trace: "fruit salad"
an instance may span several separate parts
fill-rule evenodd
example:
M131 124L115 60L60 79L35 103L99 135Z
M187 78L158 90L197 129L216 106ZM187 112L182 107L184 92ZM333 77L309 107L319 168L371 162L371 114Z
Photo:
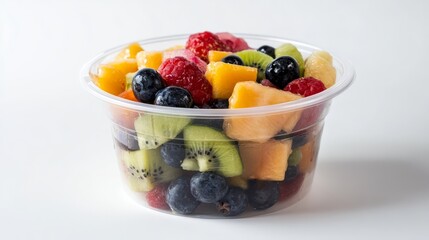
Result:
M135 111L118 106L111 106L111 113L116 150L125 181L131 190L150 207L178 214L204 214L224 216L233 216L287 206L300 197L310 182L315 167L326 108L323 103L305 108L288 111L281 111L265 114L203 117ZM121 99L144 105L153 105L162 108L194 108L197 112L210 110L256 108L296 101L321 93L335 84L336 74L331 55L324 51L315 51L305 56L291 43L284 43L277 46L250 46L245 40L230 33L212 33L207 31L190 35L183 45L171 46L166 49L148 49L138 43L132 43L115 55L114 59L100 65L92 80L100 89Z

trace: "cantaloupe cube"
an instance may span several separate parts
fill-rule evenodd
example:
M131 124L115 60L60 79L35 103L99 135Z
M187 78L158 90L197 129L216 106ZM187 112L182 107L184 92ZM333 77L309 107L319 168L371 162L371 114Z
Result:
M224 129L227 136L234 139L245 141L264 142L271 138L281 131L286 125L288 129L293 129L300 117L302 110L296 110L292 111L250 116L239 116L226 118L224 122ZM240 82L235 85L232 95L229 99L229 108L233 109L254 107L272 105L297 100L301 98L300 96L289 92L261 85L255 82Z
M137 63L135 59L123 59L121 60L117 60L109 63L106 65L109 65L125 74L137 71Z
M250 67L231 64L226 63L222 62L211 62L207 67L205 76L212 86L212 94L213 98L218 99L226 99L230 97L237 82L250 81L256 82L257 77L258 72L257 68Z
M115 59L115 60L128 59L135 59L138 52L143 51L143 49L140 45L140 44L136 42L130 44L119 52Z
M98 72L96 76L96 85L101 89L109 93L114 95L118 95L124 91L125 89L125 74L119 70L114 68L113 66L107 64L105 65L101 65L98 70Z
M243 165L243 172L242 176L247 179L253 179L273 181L283 181L285 177L285 173L288 165L288 158L292 151L291 149L292 141L288 140L278 141L274 140L270 140L264 143L246 142L240 142L239 146L239 150Z
M163 58L163 52L161 51L142 51L138 53L136 57L138 68L138 69L147 68L151 68L157 70L160 65L161 65Z
M222 60L225 57L232 54L232 52L222 51L210 50L208 54L209 63L210 62L218 62Z

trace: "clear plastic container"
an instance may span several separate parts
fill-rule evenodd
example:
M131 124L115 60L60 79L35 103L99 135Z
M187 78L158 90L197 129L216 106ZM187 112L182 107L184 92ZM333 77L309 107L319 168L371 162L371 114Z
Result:
M268 213L288 207L300 200L310 189L316 165L324 121L329 109L332 99L346 89L352 82L356 74L350 64L333 55L333 63L338 75L335 85L318 94L291 102L261 107L237 109L192 109L164 107L134 102L112 95L99 89L94 82L99 65L109 61L126 45L121 45L98 55L83 68L81 75L83 85L90 92L107 103L109 116L112 123L113 139L119 165L125 184L131 195L144 206L167 213L190 216L207 217L224 217L223 213L232 211L228 201L219 200L208 203L199 201L184 210L184 206L193 204L194 199L189 200L188 195L194 196L201 193L191 193L190 185L198 189L197 173L203 172L207 175L211 173L224 179L229 189L238 189L236 194L246 199L237 204L246 210L237 217L245 217ZM292 43L298 48L305 58L319 48L303 43L287 39L265 36L245 34L235 34L245 39L252 48L264 45L278 46L283 43ZM179 35L138 41L145 50L161 50L176 45L185 43L188 35ZM172 167L164 162L171 153L173 158L183 158L179 165ZM155 195L163 199L162 194L168 195L169 203L153 201Z

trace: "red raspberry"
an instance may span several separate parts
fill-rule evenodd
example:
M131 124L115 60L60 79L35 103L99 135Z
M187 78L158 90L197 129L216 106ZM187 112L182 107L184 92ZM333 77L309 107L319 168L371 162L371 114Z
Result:
M323 82L312 77L305 77L294 80L287 85L284 89L286 91L292 92L292 93L300 95L304 97L310 96L316 94L325 90L326 88L323 83Z
M218 36L210 32L205 31L207 32L198 33L190 35L186 43L186 49L190 50L191 51L200 58L206 62L208 62L208 53L210 50L227 51L231 51L230 47L226 45L220 40Z
M325 90L326 88L321 81L311 77L306 77L294 80L287 85L284 89L285 91L289 91L295 94L300 95L304 97L310 96L316 94ZM301 115L301 117L293 130L297 130L305 128L316 123L319 119L324 109L324 105L317 105L304 110Z
M166 202L166 194L168 186L163 184L164 185L159 185L157 186L152 190L146 194L146 199L149 205L152 207L160 209L168 210L170 209L167 203Z
M279 201L283 201L288 199L294 196L300 190L302 185L304 181L304 174L299 174L296 178L291 181L287 182L282 182L279 186L280 195L279 196Z
M201 106L208 103L211 99L212 91L212 87L209 82L205 79L204 74L198 67L197 65L189 61L183 57L176 57L167 59L162 63L158 69L158 71L167 85L170 86L175 86L182 87L186 89L191 93L193 100L196 105Z

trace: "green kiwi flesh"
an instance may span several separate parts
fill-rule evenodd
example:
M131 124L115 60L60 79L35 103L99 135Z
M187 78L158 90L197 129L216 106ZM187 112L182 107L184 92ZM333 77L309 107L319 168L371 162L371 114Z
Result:
M132 151L124 151L122 156L127 173L127 180L128 184L133 191L142 192L146 192L151 190L159 183L167 182L172 180L176 178L183 172L179 169L168 166L164 161L161 156L159 149L142 149L144 150Z
M184 117L177 117L165 116L149 114L142 114L135 120L134 124L140 149L152 149L157 148L164 143L174 138L181 132L184 127L190 123L191 119Z
M254 67L258 69L258 73L257 80L259 82L264 79L265 79L265 71L267 67L273 60L273 58L268 55L258 51L254 50L244 50L236 53L234 53L242 59L245 66L247 66Z
M238 151L237 147L231 140L218 130L206 126L190 125L184 128L183 133L186 151L186 156L181 166L185 170L205 172L208 171L213 171L226 177L238 176L242 174L243 166Z

